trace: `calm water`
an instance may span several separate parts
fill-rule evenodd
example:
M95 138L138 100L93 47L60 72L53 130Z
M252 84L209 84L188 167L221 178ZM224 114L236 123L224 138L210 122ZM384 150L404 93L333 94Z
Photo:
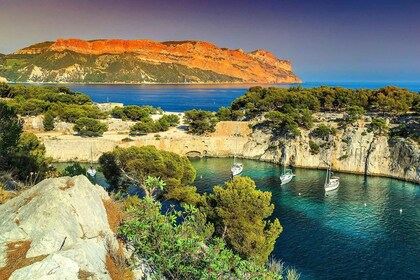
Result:
M232 101L238 97L243 95L251 85L85 85L76 84L69 85L71 89L88 94L94 102L121 102L127 105L151 105L155 107L160 107L167 111L180 112L192 109L201 109L213 111L217 111L221 106L229 106ZM416 92L420 91L420 82L404 83L400 82L388 83L372 83L354 83L348 82L344 83L320 82L303 83L302 87L313 87L322 85L339 86L350 88L379 88L388 85L393 85L406 88ZM288 87L291 85L275 85L278 87Z
M281 259L288 265L296 268L301 274L301 279L420 279L420 186L392 179L344 174L338 174L341 179L340 189L326 196L323 187L325 173L323 171L300 169L293 170L297 175L291 183L281 187L279 182L280 169L278 165L247 160L243 160L244 166L244 175L254 179L259 189L272 192L272 200L275 206L274 217L278 217L284 229L278 240L273 253L276 258ZM195 184L200 192L210 192L214 185L221 184L230 177L231 159L192 159L193 164L197 170L197 177ZM404 209L400 215L400 208Z
M248 176L254 179L259 189L272 192L272 201L275 206L274 217L278 217L284 229L278 240L273 253L275 257L284 261L286 265L295 267L301 274L301 279L420 279L420 186L398 180L376 177L367 177L349 174L338 174L341 179L340 189L325 196L323 188L325 172L316 170L294 169L296 176L291 183L280 187L279 175L281 171L279 165L243 159L244 167L243 176ZM191 160L197 171L197 178L194 183L200 192L211 192L213 187L229 179L232 159L203 158ZM98 183L107 186L102 174L98 173ZM61 169L67 164L58 164Z

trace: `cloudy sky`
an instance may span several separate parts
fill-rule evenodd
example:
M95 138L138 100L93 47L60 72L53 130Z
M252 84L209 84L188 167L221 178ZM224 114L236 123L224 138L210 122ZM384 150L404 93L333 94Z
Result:
M34 43L61 38L97 39L101 38L150 39L159 41L192 39L212 42L222 47L241 48L247 51L258 49L265 49L274 53L278 58L291 60L297 75L305 81L420 81L420 1L408 0L276 0L244 0L240 1L218 0L207 1L195 0L63 0L0 0L0 53L9 53Z

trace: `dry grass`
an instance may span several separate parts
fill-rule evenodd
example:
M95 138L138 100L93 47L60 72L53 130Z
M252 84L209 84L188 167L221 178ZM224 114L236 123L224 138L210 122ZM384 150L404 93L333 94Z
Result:
M79 279L84 280L92 279L94 275L93 273L83 270L80 269L78 273L78 277Z
M126 258L123 251L122 242L118 239L118 250L111 244L108 239L106 244L108 253L106 255L106 267L109 274L112 280L127 280L135 278L132 272L128 267Z
M7 257L7 262L5 267L0 267L0 275L3 279L7 279L11 276L13 272L19 269L27 266L39 261L43 260L46 256L46 255L29 258L26 258L26 254L30 248L31 241L17 241L15 242L11 242L7 243L7 247L6 251Z
M0 205L5 203L9 200L19 195L19 192L15 191L11 191L7 190L0 184Z
M111 199L107 199L109 200L103 200L103 204L106 210L109 225L111 229L114 233L117 233L118 229L122 222L124 217L124 214L120 207L118 206L116 202Z
M70 181L67 181L65 186L59 187L60 190L64 190L63 191L71 188L75 185L74 182L69 180Z

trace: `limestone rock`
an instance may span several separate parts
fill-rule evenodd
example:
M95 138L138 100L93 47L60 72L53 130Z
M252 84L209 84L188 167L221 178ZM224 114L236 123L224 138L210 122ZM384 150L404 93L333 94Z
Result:
M104 189L97 185L92 185L85 176L47 179L26 191L17 197L0 206L0 267L7 261L4 253L6 246L12 242L29 240L30 247L26 254L26 258L45 256L42 260L14 271L10 279L77 279L80 271L87 273L94 279L110 279L105 264L105 258L109 242L117 245L117 241L109 226L106 212L103 201L109 199L108 195Z

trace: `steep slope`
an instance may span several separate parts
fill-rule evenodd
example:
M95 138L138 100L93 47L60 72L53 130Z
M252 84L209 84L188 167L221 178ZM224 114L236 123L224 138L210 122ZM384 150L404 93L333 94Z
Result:
M55 42L45 42L33 45L6 56L0 58L0 75L11 81L28 82L93 82L116 83L206 83L229 82L256 83L298 83L302 81L293 73L290 61L280 60L268 51L258 50L248 53L240 49L234 50L218 47L211 43L196 41L162 42L147 40L99 40L87 41L76 39L59 39Z

